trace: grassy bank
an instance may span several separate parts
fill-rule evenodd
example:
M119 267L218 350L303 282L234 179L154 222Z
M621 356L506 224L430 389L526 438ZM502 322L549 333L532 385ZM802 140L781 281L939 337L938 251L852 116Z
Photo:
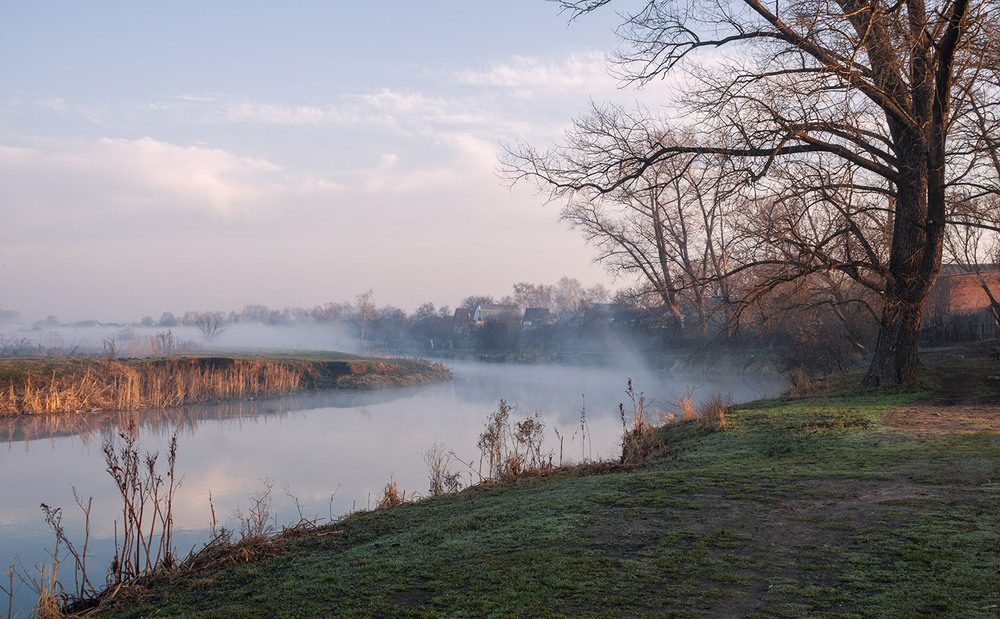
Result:
M317 354L247 356L223 355L121 360L100 360L81 358L22 358L0 359L0 415L79 412L172 407L235 398L277 396L310 389L351 388L372 388L413 385L444 380L450 377L448 370L439 364L407 359L370 359L338 354Z
M987 429L997 410L1000 368L985 358L944 353L923 389L857 394L824 384L812 395L754 402L731 409L718 424L681 421L659 430L659 456L638 467L596 466L472 488L461 493L352 516L319 531L300 530L276 543L277 556L229 567L174 573L136 589L105 614L112 616L177 616L480 615L553 616L661 614L675 616L996 616L1000 594L1000 435ZM954 416L964 430L934 425L935 416ZM957 377L966 385L956 392Z

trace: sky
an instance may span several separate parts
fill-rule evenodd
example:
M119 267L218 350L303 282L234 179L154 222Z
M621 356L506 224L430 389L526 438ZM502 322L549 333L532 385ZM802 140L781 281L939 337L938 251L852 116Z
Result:
M349 301L371 287L375 303L411 311L424 302L454 306L466 295L508 295L514 282L554 283L564 276L617 289L632 282L611 279L578 234L559 221L559 209L530 186L509 187L496 173L501 144L525 141L542 148L555 143L592 100L655 105L669 97L666 84L624 89L609 73L606 55L614 48L618 15L607 9L573 22L546 0L502 0L228 2L40 1L6 0L0 7L0 305L32 319L53 315L64 321L92 319L130 321L171 312L239 309L248 304L310 307L331 301Z

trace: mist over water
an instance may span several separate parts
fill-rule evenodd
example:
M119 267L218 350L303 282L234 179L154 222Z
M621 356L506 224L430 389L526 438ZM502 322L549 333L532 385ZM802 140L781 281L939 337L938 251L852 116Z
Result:
M121 358L155 356L165 354L155 350L152 344L158 336L169 334L175 347L173 352L186 351L208 352L215 350L241 350L358 351L359 345L358 338L336 326L311 323L282 325L227 324L219 335L208 341L195 326L176 326L168 327L112 324L27 326L23 325L0 325L0 355L64 354L79 355L99 355L105 352L107 344L114 342L117 356Z
M249 510L250 497L271 486L272 521L277 527L294 523L301 517L324 520L374 505L391 477L404 491L427 494L428 470L422 456L434 443L441 443L466 462L479 466L477 442L485 421L503 397L513 408L512 423L537 413L545 424L546 447L558 465L561 447L554 430L562 436L562 462L618 458L622 425L617 404L624 402L629 415L632 408L624 393L629 378L646 399L647 414L669 413L678 396L691 390L697 402L720 392L738 402L778 392L784 386L782 380L744 376L727 377L669 374L632 364L608 367L453 363L454 381L424 387L366 392L343 391L300 395L273 400L243 401L141 413L139 444L143 451L161 452L160 470L165 471L167 442L178 431L177 475L183 480L174 500L176 550L182 555L208 541L211 518L209 492L220 524L238 528L237 512ZM97 414L88 416L24 417L0 423L0 496L0 565L8 566L16 554L27 567L45 561L55 539L45 525L39 503L64 508L63 525L73 540L83 540L83 516L74 504L72 487L85 499L92 496L90 579L100 582L113 553L114 518L120 515L120 500L106 471L101 449L103 441L117 433L124 414ZM462 472L465 484L476 475L455 461L450 469ZM22 589L18 602L30 606L34 600ZM72 579L72 564L65 563L62 577Z

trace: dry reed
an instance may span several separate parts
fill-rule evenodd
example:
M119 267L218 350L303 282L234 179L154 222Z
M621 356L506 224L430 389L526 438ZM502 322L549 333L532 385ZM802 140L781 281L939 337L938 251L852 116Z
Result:
M400 489L394 479L390 475L390 479L387 483L380 498L376 504L375 509L379 510L398 506L411 501L418 497L415 493L406 494L405 490Z
M630 378L625 392L632 405L631 422L627 420L624 404L619 403L619 410L623 428L621 464L635 464L643 462L661 449L662 443L659 438L659 428L647 420L646 400L643 393L636 394L633 388L632 382Z
M58 562L54 557L51 564L43 564L37 568L39 573L37 579L33 579L30 584L39 596L34 611L36 619L55 619L67 616L63 611L63 595L60 589L58 578Z
M694 389L689 386L682 395L679 395L675 406L677 413L674 417L679 417L680 420L689 421L698 418L698 411L693 399Z
M0 413L21 414L84 412L99 410L121 410L156 409L224 399L286 395L301 389L310 378L310 365L238 359L177 359L160 362L127 363L114 361L97 362L91 361L83 362L61 374L54 372L43 380L29 376L19 387L12 382L0 394Z
M714 430L723 430L727 428L728 424L726 416L730 406L722 395L717 393L700 406L699 422L702 426Z

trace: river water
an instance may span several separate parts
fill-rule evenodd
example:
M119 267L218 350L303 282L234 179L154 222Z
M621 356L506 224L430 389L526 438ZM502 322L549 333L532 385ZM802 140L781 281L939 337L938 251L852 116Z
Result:
M669 413L678 396L691 392L696 403L718 393L738 402L776 393L784 387L781 379L752 376L712 376L664 373L635 366L603 367L453 363L454 381L422 387L365 392L338 391L267 400L233 402L141 413L138 442L143 452L160 452L158 470L166 472L166 447L175 431L178 437L176 472L182 480L173 503L175 548L181 556L208 541L212 516L209 495L219 524L238 528L238 514L249 512L252 497L260 497L270 487L271 522L279 529L304 517L322 522L375 504L390 478L406 493L427 494L428 470L423 454L437 443L478 468L477 438L501 398L514 407L512 422L537 413L545 424L546 447L557 464L618 457L622 427L618 404L624 401L627 414L633 409L625 394L628 378L647 401L647 416ZM73 489L85 500L93 497L88 564L90 579L100 585L113 553L114 521L122 506L103 459L102 444L121 430L124 414L91 414L0 421L0 509L0 568L8 568L16 559L30 571L50 557L55 538L43 519L40 503L63 508L63 525L70 538L83 545L83 514L74 501ZM26 616L36 596L22 583L14 604ZM474 476L468 467L453 460L450 470L462 472L465 483ZM63 562L60 576L72 586L72 561ZM0 593L0 608L6 609L6 596ZM6 586L6 575L0 572L0 585Z

